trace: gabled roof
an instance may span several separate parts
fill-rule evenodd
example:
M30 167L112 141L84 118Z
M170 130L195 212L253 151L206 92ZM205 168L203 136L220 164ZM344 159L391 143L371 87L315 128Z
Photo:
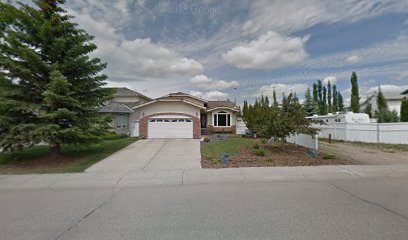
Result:
M197 104L190 101L189 101L182 99L176 99L172 100L168 99L163 99L159 98L155 100L136 106L132 108L135 109L149 105L150 105L157 102L181 102L198 107L198 108L205 109L205 107Z
M238 112L240 111L238 107L235 103L228 100L224 101L208 101L207 104L207 112L210 112L219 109L228 109L233 111Z
M115 102L109 102L105 104L100 108L99 112L104 113L131 113L134 111L123 103Z
M116 87L114 88L108 88L115 91L114 96L117 97L131 97L133 96L140 97L144 98L148 100L150 100L152 99L138 92L132 90L125 87Z
M401 91L401 95L407 95L408 93L408 89L402 92Z
M171 97L188 97L201 101L205 103L208 101L204 99L196 96L193 96L193 95L181 92L176 92L174 93L170 93L159 98L158 99L166 98Z

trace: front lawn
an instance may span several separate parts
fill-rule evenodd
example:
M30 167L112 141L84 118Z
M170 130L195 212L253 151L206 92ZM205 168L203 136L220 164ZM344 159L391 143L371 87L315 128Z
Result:
M288 166L303 166L326 165L332 165L353 164L350 161L337 158L336 156L324 153L321 153L317 156L311 156L309 149L298 145L287 143L279 142L272 144L267 144L265 140L244 138L239 136L231 136L225 140L204 144L201 146L202 158L201 162L203 168L225 168L248 167ZM220 157L221 153L228 153L231 157L230 162L226 164L222 163Z
M36 146L19 151L11 154L7 153L0 153L0 174L15 174L38 173L69 173L82 172L89 167L101 160L136 141L136 138L123 137L121 138L112 138L104 140L99 143L87 146L82 146L66 145L62 146L62 152L61 156L56 158L49 155L49 146Z

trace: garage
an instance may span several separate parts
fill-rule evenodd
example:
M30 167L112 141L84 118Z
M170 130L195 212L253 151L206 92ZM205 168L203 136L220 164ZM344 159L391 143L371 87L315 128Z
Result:
M176 116L156 116L148 119L148 138L193 138L193 122L191 118L184 116L180 116L174 115Z

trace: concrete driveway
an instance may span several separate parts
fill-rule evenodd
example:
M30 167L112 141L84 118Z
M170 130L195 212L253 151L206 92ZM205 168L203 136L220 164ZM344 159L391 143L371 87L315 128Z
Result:
M140 140L103 160L87 169L86 172L127 172L146 171L188 169L201 169L200 156L200 142L196 139L150 139L148 140Z

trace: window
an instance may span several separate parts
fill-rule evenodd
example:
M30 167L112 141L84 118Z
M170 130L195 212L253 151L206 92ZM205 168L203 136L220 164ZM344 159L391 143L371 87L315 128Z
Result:
M223 111L217 112L219 113L214 114L214 120L213 120L215 128L216 127L230 127L231 125L231 115L228 113Z
M127 115L126 115L120 114L122 115L117 115L116 118L116 124L117 128L127 128L128 126L128 120Z

